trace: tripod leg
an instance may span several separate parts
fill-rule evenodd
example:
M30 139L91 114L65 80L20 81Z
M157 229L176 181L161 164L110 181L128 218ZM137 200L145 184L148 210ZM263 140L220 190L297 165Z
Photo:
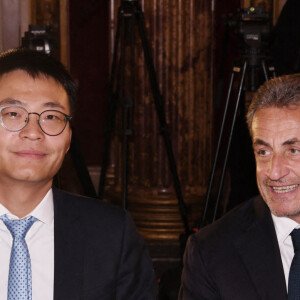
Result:
M157 115L159 120L163 138L165 143L167 153L169 161L170 169L172 174L174 185L175 190L177 195L181 216L185 229L187 236L190 233L187 215L187 210L183 198L180 182L177 171L176 164L173 152L171 142L169 138L167 125L165 117L164 108L162 99L157 81L153 62L150 53L150 49L148 41L146 37L146 33L145 24L142 12L140 8L139 8L136 15L137 16L139 32L142 43L146 65L148 69L150 83L153 94Z
M212 221L215 221L217 216L218 206L219 208L220 197L223 187L223 185L228 158L231 143L233 132L234 127L237 113L240 101L241 93L243 88L245 75L247 67L247 60L245 60L243 65L242 74L239 86L238 94L236 102L234 114L232 120L229 136L229 138L227 144L226 152L223 164L223 166L220 181L217 197L216 202L213 219Z
M129 147L128 140L128 136L125 131L123 137L123 175L122 190L122 194L123 208L126 209L127 209L127 204L128 178L128 157ZM126 130L125 128L124 130Z
M269 65L269 71L272 72L272 77L275 78L276 76L275 68L272 64L270 67Z
M262 67L265 78L265 81L268 81L269 79L268 73L267 70L265 60L262 59L261 62Z
M116 112L116 104L119 97L118 93L119 87L118 83L116 84L116 72L117 56L120 38L120 30L122 19L121 10L119 10L118 15L117 29L114 44L114 49L112 65L111 72L109 95L108 109L106 119L105 131L104 150L101 167L101 173L99 182L98 193L98 198L102 200L104 191L106 174L108 166L109 160L111 137L114 125ZM114 93L115 83L117 86L117 91L118 92Z
M122 84L123 85L130 86L130 95L124 95L123 90L122 91L122 119L122 133L123 137L122 141L123 147L123 154L122 152L123 159L122 196L123 208L127 210L127 203L128 181L128 174L129 166L128 162L129 154L129 137L132 136L133 132L131 128L132 118L131 118L134 100L134 80L128 80L130 81ZM129 14L125 21L127 26L126 27L125 35L124 40L129 41L130 59L130 69L134 70L134 43L134 14ZM122 56L123 58L125 55L125 50L122 46L124 52ZM123 65L123 71L125 68ZM125 71L121 72L125 74Z
M76 138L74 133L71 140L70 154L79 179L82 185L83 190L85 195L91 197L96 197L96 192L93 184L91 179L82 154L79 142Z
M210 178L208 186L206 193L204 211L203 209L202 219L200 227L203 227L205 224L207 213L211 195L212 187L214 181L216 168L218 159L219 159L219 155L223 134L225 123L227 117L228 107L231 95L233 83L234 81L235 73L240 71L240 69L236 67L233 67L233 68L230 79L229 87L226 100L223 117L220 130L216 151L212 168L210 176Z
M123 110L123 120L122 124L123 138L123 175L122 190L122 194L123 208L127 210L127 202L128 180L128 171L129 167L128 167L129 145L129 137L132 136L132 129L130 128L131 118L130 119L131 114L131 110L133 106L133 102L129 99L127 99L123 105L124 105Z

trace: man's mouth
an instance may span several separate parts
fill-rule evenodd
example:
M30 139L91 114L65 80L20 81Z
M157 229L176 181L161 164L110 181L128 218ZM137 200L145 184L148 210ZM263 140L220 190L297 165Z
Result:
M277 187L273 186L272 188L275 193L286 193L296 189L299 185L297 184L293 184L295 185L285 186Z
M42 158L46 156L47 155L43 152L36 150L22 150L15 152L15 154L21 157L28 158Z

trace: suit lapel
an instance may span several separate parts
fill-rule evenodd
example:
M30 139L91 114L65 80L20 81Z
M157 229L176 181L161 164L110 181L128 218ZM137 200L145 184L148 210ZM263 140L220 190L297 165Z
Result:
M269 211L266 206L260 198L258 198L255 203L254 214L249 220L246 220L246 225L244 234L237 239L235 243L236 248L239 253L242 260L249 273L249 275L259 295L263 299L287 299L287 294L284 273L278 244L273 222Z
M54 300L79 299L82 292L83 276L83 235L80 216L77 214L75 209L76 203L74 205L67 207L66 202L72 199L66 199L66 195L55 189L53 189L54 199L54 243L55 247L54 254Z

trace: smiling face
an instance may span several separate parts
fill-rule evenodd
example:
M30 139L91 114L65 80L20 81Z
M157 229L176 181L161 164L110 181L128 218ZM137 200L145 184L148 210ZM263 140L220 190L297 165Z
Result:
M31 114L29 122L25 128L17 132L11 132L0 126L0 185L15 184L19 182L36 183L51 187L53 178L59 169L63 161L64 157L70 146L71 130L68 123L63 132L57 136L47 136L41 129L38 124L36 114ZM29 112L35 112L40 113L48 109L55 109L70 115L70 109L67 95L63 87L52 78L38 77L34 79L25 72L21 70L17 70L6 74L0 77L0 106L12 104L23 106Z
M258 187L261 195L274 215L281 216L286 216L300 223L300 107L284 108L269 107L258 110L254 116L251 129L254 150L256 161L256 170Z

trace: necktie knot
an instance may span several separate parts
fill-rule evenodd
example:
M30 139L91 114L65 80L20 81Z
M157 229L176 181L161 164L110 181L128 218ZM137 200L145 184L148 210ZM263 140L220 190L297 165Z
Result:
M28 231L37 219L33 217L31 217L27 219L14 220L8 219L7 215L4 215L0 217L0 218L4 223L10 232L13 238L20 238L24 239Z
M300 229L295 229L291 232L291 236L294 248L294 252L295 252L300 250Z

